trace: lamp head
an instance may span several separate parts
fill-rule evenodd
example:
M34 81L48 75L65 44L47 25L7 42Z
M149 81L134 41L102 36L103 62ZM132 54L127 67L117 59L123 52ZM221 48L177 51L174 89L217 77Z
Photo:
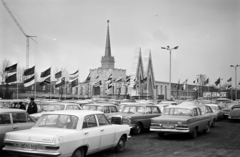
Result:
M176 46L172 49L178 49L179 46Z
M230 67L235 67L232 65L230 65Z
M165 47L161 47L163 49L167 49Z

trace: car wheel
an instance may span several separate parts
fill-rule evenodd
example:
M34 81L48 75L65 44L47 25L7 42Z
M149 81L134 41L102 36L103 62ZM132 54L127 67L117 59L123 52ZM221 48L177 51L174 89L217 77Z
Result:
M202 131L205 133L209 133L210 131L210 124L208 122L206 129Z
M84 154L84 150L82 148L78 148L80 149L75 150L72 156L73 157L84 157L85 155Z
M135 129L134 128L134 133L135 135L139 135L142 131L142 125L139 123L137 123Z
M115 147L115 151L118 152L122 152L125 148L126 140L124 136L122 136L119 140L117 146Z
M165 134L164 132L159 132L157 133L159 138L163 138Z
M193 128L195 129L191 132L191 135L190 133L191 138L195 139L197 136L197 128Z

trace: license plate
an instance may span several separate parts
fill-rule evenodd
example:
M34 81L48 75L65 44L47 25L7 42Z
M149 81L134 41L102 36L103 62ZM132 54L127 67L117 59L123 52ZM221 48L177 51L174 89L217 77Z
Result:
M23 148L32 149L37 149L37 144L33 144L25 143L21 143L21 147Z
M163 125L163 128L172 129L174 128L174 125Z

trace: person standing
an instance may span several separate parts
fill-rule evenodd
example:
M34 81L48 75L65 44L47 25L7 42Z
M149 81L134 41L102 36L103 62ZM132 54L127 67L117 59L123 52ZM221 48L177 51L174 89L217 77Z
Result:
M37 113L37 108L38 110L37 105L34 101L34 98L32 98L31 97L30 102L28 106L28 109L27 110L28 114L32 114Z

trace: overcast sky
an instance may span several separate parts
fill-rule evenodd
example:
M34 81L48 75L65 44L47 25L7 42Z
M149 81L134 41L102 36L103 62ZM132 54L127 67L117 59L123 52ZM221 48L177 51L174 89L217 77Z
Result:
M101 57L105 54L105 49L107 29L107 20L110 20L110 29L111 51L115 59L115 68L127 70L127 75L131 74L133 59L135 48L140 47L143 53L147 48L151 50L156 81L169 81L169 52L160 48L169 45L170 47L179 46L179 49L172 51L172 82L178 82L179 78L182 82L186 80L191 84L198 74L203 74L210 78L210 84L213 84L219 77L223 78L222 83L225 84L228 78L233 77L233 84L235 87L235 75L234 68L230 68L231 64L235 65L240 64L240 0L4 0L12 11L27 35L37 35L37 43L30 41L30 66L36 65L36 70L40 73L51 66L53 71L57 68L65 68L70 72L80 69L80 81L84 81L89 73L89 69L94 69L101 66ZM18 62L20 67L26 67L26 38L14 22L2 4L0 6L0 64L5 59L10 60L12 64ZM238 76L238 82L240 79L240 66L237 70Z

